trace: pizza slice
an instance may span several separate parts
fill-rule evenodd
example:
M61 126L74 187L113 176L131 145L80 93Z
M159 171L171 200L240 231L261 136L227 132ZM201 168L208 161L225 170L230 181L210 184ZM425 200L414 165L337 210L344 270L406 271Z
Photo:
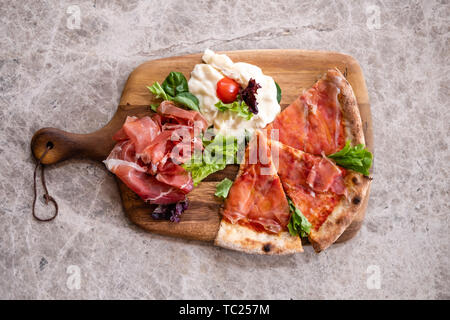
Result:
M214 244L227 248L251 253L270 254L286 254L303 251L300 238L289 234L287 228L290 217L290 208L275 168L268 143L262 134L257 132L246 149L245 160L241 165L239 172L230 190L224 206L223 217Z
M327 155L332 154L342 149L349 140L354 145L365 143L361 119L356 99L352 87L338 69L331 69L319 80L279 114L272 123L267 126L268 131L275 130L279 136L279 141L284 144L311 154L319 155L323 153Z
M331 69L309 89L307 90L289 106L281 112L267 128L271 135L278 134L279 160L278 173L283 184L284 189L295 205L307 218L312 225L312 230L309 236L310 241L317 252L322 251L334 242L348 226L359 211L370 185L370 180L367 176L372 160L372 155L364 149L365 140L358 106L352 87L338 69ZM345 166L347 170L335 164ZM331 161L328 157L334 157Z
M278 155L277 173L282 183L284 190L295 206L306 218L311 224L311 230L308 237L316 252L320 252L334 243L350 224L359 211L362 204L362 200L366 195L370 181L368 177L354 171L345 169L337 165L329 158L310 154L275 141L271 141L272 147Z

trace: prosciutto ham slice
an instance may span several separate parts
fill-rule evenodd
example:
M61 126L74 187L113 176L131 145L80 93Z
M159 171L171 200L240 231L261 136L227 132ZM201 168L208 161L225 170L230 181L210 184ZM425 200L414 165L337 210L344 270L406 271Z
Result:
M129 139L128 138L127 134L125 132L123 126L121 129L116 132L113 136L113 140L117 141L121 141ZM125 121L124 126L129 123L138 120L138 118L134 116L127 116L127 117Z
M155 177L159 181L166 184L178 188L186 194L193 190L193 181L191 176L184 168L179 165L175 164L171 161L168 161L161 167Z
M171 130L167 130L162 132L153 140L147 146L144 150L141 156L142 161L147 164L151 163L155 166L162 162L173 145L172 144L171 139L173 131Z
M173 120L176 124L183 124L204 132L208 126L207 122L204 118L199 112L192 110L185 110L177 107L173 102L169 101L163 101L160 105L157 110L158 114L164 119L169 119Z
M141 167L136 163L114 158L110 156L106 161L105 159L105 165L107 166L108 170L115 174L124 183L133 191L141 197L145 201L157 204L167 204L177 202L185 199L185 193L181 190L159 181L153 176L146 173L145 168ZM113 150L113 152L120 152L120 150ZM115 149L121 146L116 145Z
M113 139L119 141L129 139L134 144L135 148L137 154L140 154L145 148L161 131L159 124L149 117L147 116L140 119L136 117L127 117L127 118L123 126L113 137Z
M346 191L344 182L345 170L336 166L328 159L322 157L309 154L282 144L281 143L272 141L272 149L276 148L279 158L277 172L282 182L285 192L295 205L305 216L312 225L315 230L319 228L331 213Z
M316 192L326 192L330 190L335 193L342 196L345 192L345 185L343 179L343 175L344 169L341 169L327 158L325 157L319 160L315 159L315 162L308 175L306 181L309 186Z
M196 111L189 111L178 108L172 102L164 101L160 106L157 113L151 117L147 116L140 118L128 116L123 126L112 138L118 141L108 157L104 162L108 169L145 201L156 204L168 204L184 200L186 196L193 188L193 182L190 175L180 164L188 160L191 156L192 146L200 147L198 141L202 142L197 136L206 129L207 124L203 117Z
M345 144L345 132L344 123L339 100L340 90L336 82L341 77L336 70L330 70L325 77L316 82L313 87L306 91L276 117L273 123L269 124L267 128L270 130L274 129L278 130L279 137L279 141L289 146L312 154L319 155L323 152L327 155L334 153L342 149Z
M164 130L144 149L141 155L143 161L148 164L152 164L153 166L164 165L168 158L171 158L175 163L180 164L184 163L191 158L191 155L197 150L201 151L203 147L202 140L198 137L194 136L194 130L186 126L182 125L183 126L177 125L169 126L163 125Z
M289 206L279 178L274 167L267 142L263 135L258 132L250 143L246 151L245 162L241 164L239 173L229 192L225 205L223 216L233 224L237 223L251 227L257 230L262 230L272 233L277 233L286 229L290 216Z
M135 145L136 153L139 154L145 149L148 144L150 144L161 131L159 125L147 116L135 121L129 121L124 124L123 129L126 134L131 141Z

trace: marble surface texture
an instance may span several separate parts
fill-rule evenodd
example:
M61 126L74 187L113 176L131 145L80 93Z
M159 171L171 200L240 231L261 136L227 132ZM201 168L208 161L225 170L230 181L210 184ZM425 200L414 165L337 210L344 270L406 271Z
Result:
M0 187L0 299L90 299L101 298L172 299L176 298L221 299L259 298L263 299L346 298L450 299L449 236L449 136L449 82L449 47L450 6L448 1L261 1L175 1L105 1L0 1ZM284 257L251 256L192 241L188 242L147 233L132 225L124 216L116 184L102 164L79 160L72 160L47 168L49 191L59 201L60 215L54 222L45 224L34 221L31 216L33 161L30 152L30 139L35 131L46 126L59 127L71 132L88 133L104 125L114 113L128 74L142 62L156 58L200 52L206 48L225 50L268 48L293 48L337 51L353 55L360 63L365 75L372 107L376 154L373 186L366 219L360 233L347 244L337 245L318 255L309 247L301 254Z

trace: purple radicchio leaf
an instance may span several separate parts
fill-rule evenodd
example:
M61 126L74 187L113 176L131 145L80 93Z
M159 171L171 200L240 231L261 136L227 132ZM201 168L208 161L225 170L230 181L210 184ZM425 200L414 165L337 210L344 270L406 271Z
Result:
M156 220L169 220L172 222L179 222L180 220L181 215L188 207L188 201L186 198L186 200L175 203L158 205L155 209L152 214L152 218Z
M249 109L249 111L253 113L253 114L257 114L258 112L256 97L257 90L262 87L255 81L255 80L251 78L248 83L247 87L246 88L241 90L240 93L242 100L248 105Z

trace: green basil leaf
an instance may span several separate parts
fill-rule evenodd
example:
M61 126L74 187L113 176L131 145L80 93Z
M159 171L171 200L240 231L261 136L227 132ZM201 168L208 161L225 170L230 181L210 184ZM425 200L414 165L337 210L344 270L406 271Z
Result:
M301 237L307 237L309 234L311 230L311 224L302 213L294 204L291 200L292 199L287 198L289 205L291 213L291 217L288 226L289 233L293 236L299 235Z
M227 198L229 191L233 183L230 179L226 178L223 179L223 180L216 185L216 189L215 196L224 198L225 199Z
M182 92L178 94L173 98L171 100L191 109L200 112L199 105L199 100L192 94L188 92Z
M282 99L281 93L281 89L277 82L275 82L275 83L277 90L277 97L278 105L281 101L281 97Z
M180 72L176 72L172 71L166 78L162 84L162 87L165 92L172 97L176 96L180 93L189 91L188 87L188 83L184 75Z
M350 141L349 141L347 141L345 146L339 151L335 153L327 156L331 159L339 166L358 172L359 172L367 176L370 174L369 169L371 168L373 160L373 156L371 152L367 150L363 144L359 144L351 148Z
M237 115L247 120L250 120L253 116L254 115L249 109L248 105L243 101L235 101L231 103L227 104L226 104L221 101L220 101L215 104L215 105L219 110L223 112L225 111L229 111L237 113Z
M147 87L150 91L150 92L154 94L156 98L162 99L165 100L170 100L168 96L164 90L158 82L155 82L151 87L147 86Z

